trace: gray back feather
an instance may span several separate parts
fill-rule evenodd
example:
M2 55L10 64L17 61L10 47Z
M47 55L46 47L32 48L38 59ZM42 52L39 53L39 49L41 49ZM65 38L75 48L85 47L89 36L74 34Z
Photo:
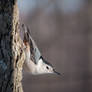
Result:
M40 60L41 54L35 42L29 33L30 40L32 41L32 42L34 50L33 49L35 59L36 61L37 64L38 62L39 58ZM29 29L28 28L28 30L29 30Z

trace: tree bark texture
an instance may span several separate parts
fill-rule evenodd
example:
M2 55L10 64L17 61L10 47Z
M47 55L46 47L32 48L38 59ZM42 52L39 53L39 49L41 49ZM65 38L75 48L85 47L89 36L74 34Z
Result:
M17 6L17 0L0 0L0 92L23 92L22 87L21 81L22 79L22 68L25 56L23 49L22 50L23 46L22 41L19 34L19 12Z

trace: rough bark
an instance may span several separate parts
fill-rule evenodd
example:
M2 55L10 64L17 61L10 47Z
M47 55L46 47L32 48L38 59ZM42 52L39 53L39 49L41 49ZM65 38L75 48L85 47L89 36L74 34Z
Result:
M22 77L22 67L24 60L24 52L22 48L23 48L22 46L22 42L19 35L19 15L18 11L17 4L16 5L17 0L0 0L0 92L23 92L21 83Z

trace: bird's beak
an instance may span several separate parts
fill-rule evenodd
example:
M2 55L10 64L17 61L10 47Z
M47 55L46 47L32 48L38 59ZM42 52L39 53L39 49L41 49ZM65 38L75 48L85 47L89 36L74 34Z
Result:
M58 75L62 75L54 69L53 68L54 73Z

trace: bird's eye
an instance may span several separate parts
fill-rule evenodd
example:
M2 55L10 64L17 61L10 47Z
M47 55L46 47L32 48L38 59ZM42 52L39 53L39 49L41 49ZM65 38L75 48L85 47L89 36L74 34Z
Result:
M50 69L48 68L50 67L46 66L47 69Z

